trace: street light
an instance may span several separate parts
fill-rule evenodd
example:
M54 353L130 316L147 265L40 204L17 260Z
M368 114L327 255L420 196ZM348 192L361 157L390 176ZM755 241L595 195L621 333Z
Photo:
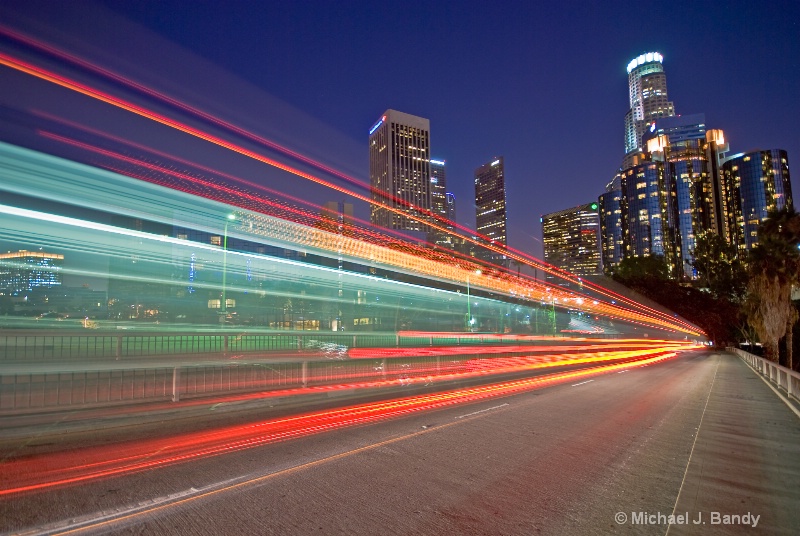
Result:
M467 330L471 332L471 328L473 323L473 319L471 315L470 290L470 272L467 275L467 303L468 307L467 322ZM475 275L481 275L481 270L477 269L474 271Z
M224 226L223 249L223 262L222 285L222 293L220 311L220 323L224 324L227 316L226 282L227 268L227 251L228 229L228 225L235 220L235 214L232 213L227 215Z

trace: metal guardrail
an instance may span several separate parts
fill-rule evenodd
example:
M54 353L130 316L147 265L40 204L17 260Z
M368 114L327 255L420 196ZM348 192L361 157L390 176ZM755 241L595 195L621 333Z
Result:
M527 344L511 336L454 333L427 335L365 332L361 333L311 332L252 332L231 330L208 332L146 331L122 330L111 331L85 330L5 330L0 330L0 362L60 361L95 359L174 355L251 353L260 352L312 352L325 353L338 349L357 348L439 346L475 346L491 342L495 344ZM612 337L594 336L593 339L607 339ZM570 338L559 335L566 342Z
M403 360L371 359L199 365L188 366L54 372L0 374L0 414L4 413L74 406L92 407L135 402L178 401L182 399L221 394L279 390L361 382L410 381L414 378L446 373L458 374L479 369L478 358L470 356L449 358L429 357L417 357Z
M780 389L786 392L788 397L800 401L800 373L793 371L774 362L752 354L738 348L728 348L763 376Z

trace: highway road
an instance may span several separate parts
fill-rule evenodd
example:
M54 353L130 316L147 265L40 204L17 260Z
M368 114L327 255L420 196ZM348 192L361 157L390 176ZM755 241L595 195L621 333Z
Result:
M62 486L0 496L0 528L10 533L237 534L632 534L699 533L795 534L800 527L799 515L782 505L798 503L798 485L782 494L773 486L741 493L729 490L717 496L704 492L696 452L722 451L700 433L715 418L725 418L726 386L752 373L735 357L696 351L644 367L618 370L601 375L546 385L513 395L458 404L443 404L431 411L410 411L386 420L364 420L362 425L337 427L315 416L318 429L300 437L261 443L239 433L266 418L279 417L275 409L254 401L237 408L219 408L151 421L69 433L40 430L37 435L0 441L5 466L57 471L59 464L70 466L73 476L95 472L104 453L115 452L119 458L139 456L135 445L159 445L163 453L200 436L243 441L213 453L209 443L195 443L207 454L189 454L147 471L146 462L133 472L123 471ZM715 464L718 478L773 481L769 459L776 444L754 442L748 448L754 463ZM692 508L701 503L708 525L672 524L658 518L691 510L692 521L699 515ZM797 446L800 426L788 409L774 420ZM740 515L737 525L710 524L713 511ZM770 404L769 389L756 379L746 385ZM743 412L732 420L750 429L759 426ZM745 512L760 516L756 526L742 525ZM146 459L158 460L159 452L154 450ZM6 470L5 478L24 478Z

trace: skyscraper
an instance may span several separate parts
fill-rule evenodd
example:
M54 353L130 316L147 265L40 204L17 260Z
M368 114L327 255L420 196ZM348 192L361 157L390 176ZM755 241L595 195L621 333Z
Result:
M736 154L725 160L722 166L729 204L734 209L729 224L731 241L741 251L749 250L758 244L757 228L766 217L768 211L793 205L787 153L780 149L772 149Z
M48 253L37 251L21 250L17 252L9 252L0 254L0 295L13 296L22 296L33 291L48 291L62 285L62 276L61 271L64 258L63 254Z
M643 147L642 137L648 125L659 118L675 116L674 104L668 100L666 78L663 66L663 56L657 52L649 52L633 59L627 66L629 91L629 99L630 109L625 116L625 154L630 153Z
M448 191L446 194L447 214L447 218L452 222L456 222L456 199L454 194Z
M600 220L601 250L602 265L605 270L613 270L622 260L624 256L623 225L621 205L622 194L621 187L621 174L617 173L606 187L606 192L598 198Z
M601 260L599 244L600 217L598 213L598 203L592 202L542 216L542 232L544 248L544 260L557 267L581 276L601 275Z
M431 201L431 212L443 218L447 218L447 189L445 161L430 159L430 179Z
M673 223L669 209L669 198L668 175L663 161L646 158L641 161L637 159L630 168L623 170L621 177L621 208L624 250L623 257L637 257L653 255L661 255L674 269L674 241L670 239Z
M476 229L478 233L488 238L491 244L503 247L507 246L506 221L507 223L505 182L504 173L504 161L502 155L477 168L474 173L475 189L476 221ZM486 250L482 250L476 255L482 259L497 264L506 264L506 255Z
M674 259L668 261L689 278L696 278L693 265L696 238L706 233L719 233L717 202L718 179L713 163L719 158L717 151L728 148L709 143L702 113L685 118L673 117L652 124L656 131L667 132L646 140L647 151L652 161L663 162L665 173L667 216L666 222L669 233L666 237L671 243L670 251L674 252ZM721 135L721 131L712 131L710 137L714 138L717 134Z
M431 174L430 179L431 201L431 212L437 216L445 219L449 219L448 195L447 190L445 161L430 159L430 166ZM451 224L447 224L437 220L433 222L438 226L442 227L451 232L447 232L432 228L428 241L444 247L453 248L452 232L455 227Z
M371 222L376 225L392 229L427 232L430 218L419 211L431 211L430 129L429 120L393 110L387 110L369 131L369 153L370 179L373 201L396 209L399 213L375 204L371 206Z

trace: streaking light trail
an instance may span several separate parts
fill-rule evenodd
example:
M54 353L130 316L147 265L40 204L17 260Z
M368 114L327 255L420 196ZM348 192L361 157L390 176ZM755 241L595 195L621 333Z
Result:
M0 53L0 63L18 70L136 114L264 163L325 186L396 213L408 216L406 212L345 189L334 184L276 161L210 134L113 96L45 70L28 63ZM571 274L542 262L512 248L503 248L477 241L469 237L463 237L470 242L493 251L507 255L513 259L542 269L575 284L585 284ZM592 283L584 282L601 294L609 296L614 295L621 301L632 304L636 303ZM662 312L645 307L649 313L658 316L665 316ZM446 228L427 222L433 228L443 232L448 232ZM430 218L430 214L422 214L420 222ZM153 92L141 86L136 88L149 93ZM25 40L25 36L13 35L14 38ZM105 75L120 78L112 73L104 72ZM158 98L169 98L159 94ZM669 322L676 322L671 317ZM127 83L127 79L119 79ZM640 308L645 306L635 304Z
M643 326L647 325L694 334L699 333L676 319L663 314L655 316L575 294L562 287L552 287L507 275L476 274L469 265L456 264L420 253L418 249L377 244L369 237L345 235L240 208L236 214L236 224L230 228L231 234L257 242L273 243L282 247L302 248L329 256L340 256L370 265L381 265L438 281L464 283L469 279L473 287L491 290L503 295L559 306L625 320ZM139 183L132 189L129 179L113 174L99 172L87 167L2 144L2 158L0 163L6 174L4 189L24 194L34 179L41 188L36 195L61 200L73 199L80 204L90 200L112 213L128 213L132 216L191 228L198 225L188 219L182 223L177 215L196 220L199 214L209 213L209 224L219 230L230 209L223 205L204 203L201 209L201 197L180 197L177 192ZM275 202L185 175L186 179L219 193L226 193L225 201L238 203L257 210ZM129 157L98 149L102 152L131 162ZM49 217L41 214L27 216L31 222ZM125 206L111 203L115 199L125 199ZM139 165L151 168L158 167L144 162L134 161ZM286 214L294 213L292 208L282 207ZM176 262L171 253L164 262ZM194 247L184 241L178 241L183 247ZM144 233L159 242L164 239ZM184 262L188 262L192 252L187 252ZM86 226L70 220L76 227ZM17 224L16 228L21 229L25 226ZM208 251L219 251L212 247Z
M549 374L542 376L427 395L421 395L374 403L370 403L282 418L241 426L228 427L212 431L106 447L98 447L76 452L61 452L35 457L12 460L0 465L0 496L40 491L103 478L107 478L261 446L345 427L363 425L423 411L429 411L455 405L508 396L548 386L616 371L649 365L674 357L674 352L651 351L640 353L640 358L635 361Z

